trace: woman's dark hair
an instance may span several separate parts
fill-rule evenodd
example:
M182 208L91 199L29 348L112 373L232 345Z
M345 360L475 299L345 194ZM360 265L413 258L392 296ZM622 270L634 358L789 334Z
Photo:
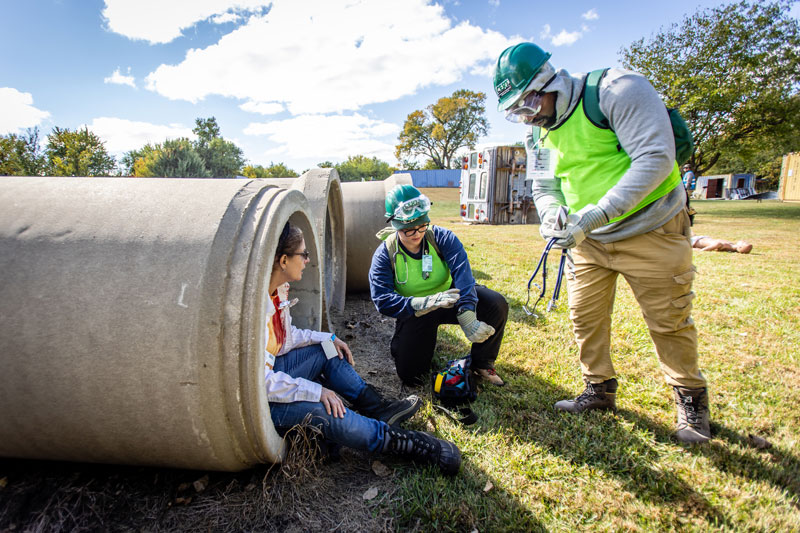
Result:
M284 227L279 238L275 256L274 263L277 264L282 255L296 252L303 240L303 233L298 227L288 222L287 222Z

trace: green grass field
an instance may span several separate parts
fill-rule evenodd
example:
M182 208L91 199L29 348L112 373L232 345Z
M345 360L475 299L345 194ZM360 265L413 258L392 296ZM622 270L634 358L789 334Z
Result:
M800 263L797 246L800 229L800 205L767 201L696 201L695 233L733 240L746 239L756 246L750 255L694 251L698 273L693 315L699 330L700 364L710 384L713 440L705 446L689 447L670 439L675 415L671 389L665 383L642 316L625 281L620 279L613 319L612 352L620 383L617 414L593 412L577 416L553 412L553 402L578 394L583 388L563 290L560 308L537 322L522 311L528 279L544 245L535 226L483 226L462 224L458 215L457 189L427 189L433 202L432 221L453 230L466 246L476 280L505 295L510 305L510 316L496 369L508 383L504 388L483 387L474 408L480 419L473 427L461 427L427 405L425 415L414 418L419 429L436 429L441 437L454 440L463 452L462 474L453 480L433 475L431 470L403 466L395 513L401 530L437 531L708 530L800 531ZM440 329L439 363L468 351L468 344L456 325Z

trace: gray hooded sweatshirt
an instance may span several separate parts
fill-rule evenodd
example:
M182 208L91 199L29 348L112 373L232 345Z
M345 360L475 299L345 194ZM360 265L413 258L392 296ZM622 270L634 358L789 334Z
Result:
M610 69L599 84L599 106L617 136L621 147L631 159L631 166L618 182L597 202L611 220L631 210L661 183L672 171L675 160L675 143L669 118L661 98L646 78L640 74L625 69ZM614 242L646 233L662 226L685 207L686 195L681 182L671 192L624 219L597 229L590 233L591 238L604 243ZM568 119L578 104L587 74L570 75L565 69L554 73L549 63L531 83L529 87L535 89L549 81L543 92L557 92L555 128ZM539 213L544 213L551 204L565 205L559 178L535 180L533 190L535 204ZM528 146L533 144L529 135Z

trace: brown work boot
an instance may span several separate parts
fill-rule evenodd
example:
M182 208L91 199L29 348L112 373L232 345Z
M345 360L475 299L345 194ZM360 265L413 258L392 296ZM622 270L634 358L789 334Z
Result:
M615 399L618 382L614 377L601 383L595 383L587 382L585 390L577 397L573 400L562 400L557 402L554 406L555 410L565 411L573 413L580 413L591 410L616 410L615 403Z
M707 442L711 438L707 389L689 389L681 387L673 387L677 409L677 423L675 436L680 442L692 444Z
M479 377L483 380L487 381L492 384L498 386L504 386L505 384L501 377L497 373L494 368L487 368L485 369L475 369L474 374Z

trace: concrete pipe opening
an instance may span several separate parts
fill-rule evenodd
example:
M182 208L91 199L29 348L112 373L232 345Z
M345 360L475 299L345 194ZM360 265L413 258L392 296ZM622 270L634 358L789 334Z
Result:
M301 300L292 310L295 325L318 330L321 318L321 267L312 218L303 194L254 181L226 180L88 178L3 178L0 182L0 345L0 456L237 471L259 463L281 461L285 444L272 425L264 384L265 314L268 282L280 230L288 219L302 229L311 258L301 281L292 285L292 294Z
M286 188L298 190L306 196L310 210L314 217L316 225L317 238L323 259L323 306L322 325L323 329L332 329L329 319L330 308L343 311L345 303L347 271L346 258L346 241L345 218L341 184L337 171L331 168L319 169L308 170L301 176L294 178L271 178L264 181Z
M347 246L347 293L369 292L368 274L373 254L380 242L376 236L377 231L387 226L384 205L385 196L395 186L401 184L413 185L410 174L396 173L382 181L360 182L345 182L341 184L344 205Z

